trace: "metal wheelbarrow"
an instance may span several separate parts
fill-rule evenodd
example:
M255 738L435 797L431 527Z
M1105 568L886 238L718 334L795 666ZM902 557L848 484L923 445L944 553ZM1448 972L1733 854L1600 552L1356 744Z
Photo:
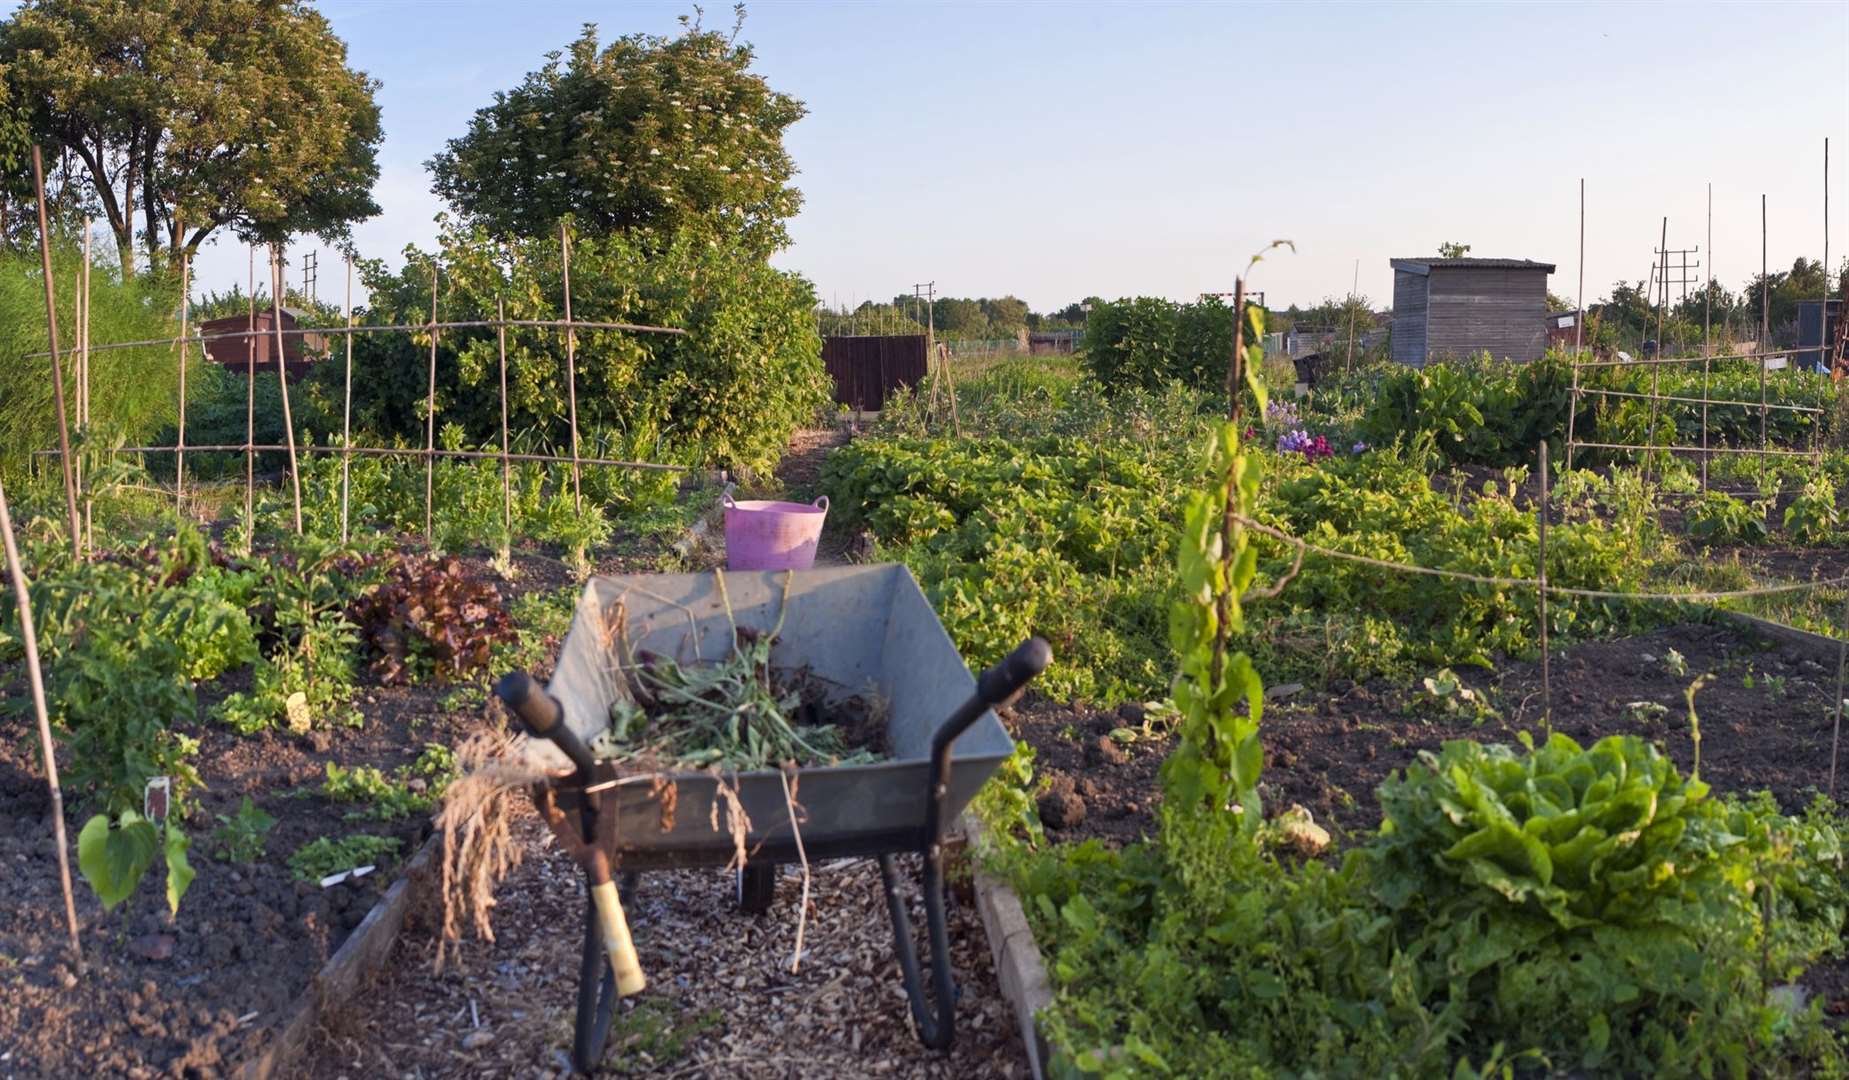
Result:
M902 565L867 565L797 571L639 575L594 578L586 585L546 692L524 673L509 674L495 691L535 737L522 741L527 760L550 775L532 790L533 801L561 844L585 869L589 893L572 1062L579 1071L592 1072L600 1062L618 998L642 991L646 980L636 961L623 908L643 870L735 865L739 907L757 913L770 907L778 863L877 856L904 987L922 1044L944 1050L953 1039L955 995L944 909L942 835L1014 746L991 709L1012 699L1052 658L1046 642L1033 638L974 680L910 572ZM794 822L781 772L636 774L593 759L586 746L608 723L611 706L629 693L617 659L625 647L691 662L721 658L734 647L735 627L777 632L771 663L777 668L806 668L845 696L873 691L886 706L890 759L871 764L800 769L800 821ZM923 894L930 948L932 1002L927 998L905 902L898 892L893 857L910 851L923 856ZM738 836L712 823L727 820L733 798L749 823L740 868Z

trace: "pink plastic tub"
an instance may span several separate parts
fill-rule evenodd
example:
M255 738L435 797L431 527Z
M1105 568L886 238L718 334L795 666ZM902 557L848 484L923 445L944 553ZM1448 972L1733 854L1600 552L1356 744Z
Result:
M724 497L724 522L728 569L735 571L766 570L808 570L813 565L828 506L828 497L822 496L812 505L778 501L755 500L735 501L728 492Z

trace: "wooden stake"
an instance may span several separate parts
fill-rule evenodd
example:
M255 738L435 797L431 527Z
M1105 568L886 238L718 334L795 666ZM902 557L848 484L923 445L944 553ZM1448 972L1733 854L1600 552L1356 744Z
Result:
M1658 303L1658 321L1657 358L1663 357L1665 351L1664 332L1667 297L1667 254L1666 241L1667 219L1666 215L1663 219L1662 229L1660 269L1657 275L1661 284ZM1653 475L1656 456L1654 450L1660 400L1658 396L1661 364L1653 364L1651 368L1651 402L1648 443L1650 449L1646 451L1645 464L1646 481Z
M1712 182L1707 184L1706 239L1707 237L1709 273L1704 293L1704 336L1703 340L1702 427L1701 490L1704 495L1708 492L1709 460L1711 456L1708 452L1710 380L1711 358L1713 351L1711 339L1711 311L1714 256L1712 246Z
M1846 590L1841 624L1838 629L1839 643L1839 657L1835 699L1832 745L1827 795L1833 799L1835 794L1837 769L1844 705L1844 690L1845 663L1849 661L1849 591Z
M248 266L247 304L247 431L245 444L246 474L245 522L250 544L254 544L255 527L254 516L254 418L255 350L256 339L254 325L254 245L247 245Z
M59 429L60 455L66 497L68 521L73 557L82 559L82 541L63 383L63 376L58 339L54 280L49 244L49 227L44 188L42 157L40 147L35 143L33 150L33 165L40 235L41 262L48 320L48 339L56 414Z
M1769 292L1766 251L1768 232L1767 228L1766 197L1762 192L1762 324L1758 348L1760 393L1760 451L1767 449L1767 419L1766 398L1767 360L1766 351L1770 348L1769 327ZM1766 458L1762 457L1760 473L1763 482L1766 470Z
M1539 466L1538 547L1537 588L1539 608L1542 687L1544 728L1551 733L1551 692L1547 581L1547 545L1549 502L1549 448L1544 438L1539 447Z
M343 546L350 540L349 521L349 480L351 456L350 420L351 416L352 366L352 350L353 334L349 333L345 336L345 375L343 405L343 451L341 467L341 538ZM349 251L346 258L346 285L344 307L345 324L350 328L353 324L352 305L352 256Z
M565 320L567 324L566 333L568 381L568 399L574 504L576 512L583 513L580 486L580 464L579 433L575 389L575 330L571 325L572 313L569 257L570 253L569 238L565 224L561 222L560 227Z
M1578 290L1576 295L1575 354L1580 353L1583 347L1583 325L1585 317L1584 292L1585 238L1585 181L1582 176L1580 184L1579 249Z
M507 383L507 364L504 299L497 299L497 334L499 350L499 371L501 418L501 456L504 504L503 508L504 546L507 552L511 553L511 463L509 457L509 437Z
M189 347L187 342L190 307L189 303L190 285L190 258L182 255L182 306L179 338L177 343L179 347L177 433L175 453L176 471L175 509L177 517L184 517L184 452L185 446L187 362Z
M434 421L438 332L437 327L438 280L439 272L434 260L432 266L430 345L429 352L427 403L426 488L426 523L425 534L427 546L434 546L433 531L434 470Z
M78 320L79 352L78 423L85 447L89 449L91 436L90 367L91 316L91 220L86 217L82 242L81 302ZM94 504L93 494L85 488L83 472L84 458L80 455L76 463L78 471L77 478L79 490L84 492L82 527L85 539L85 550L94 550L93 512Z
M282 323L282 303L281 250L278 245L271 245L273 327L288 460L288 470L292 485L293 518L296 535L301 535L303 531L301 488L286 371L286 356Z
M0 529L15 596L47 783L52 804L53 833L57 851L62 889L73 961L81 972L82 963L65 825L65 817L47 705L28 588L17 546L3 484L0 484ZM35 146L35 168L39 152Z

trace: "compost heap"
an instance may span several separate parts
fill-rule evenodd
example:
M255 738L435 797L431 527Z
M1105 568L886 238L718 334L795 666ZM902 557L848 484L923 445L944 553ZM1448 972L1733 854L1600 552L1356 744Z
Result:
M825 682L806 668L774 668L770 661L774 635L739 627L731 654L716 661L682 664L673 659L644 651L623 668L625 694L618 694L610 715L610 726L591 739L592 755L638 771L706 770L741 771L776 768L793 763L797 767L868 764L885 758L885 704L870 693L830 703Z

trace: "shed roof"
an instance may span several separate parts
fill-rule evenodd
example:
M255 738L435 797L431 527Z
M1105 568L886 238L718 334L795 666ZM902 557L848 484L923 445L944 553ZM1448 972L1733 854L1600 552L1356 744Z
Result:
M1523 259L1462 257L1458 258L1424 257L1391 258L1391 266L1396 270L1404 270L1417 274L1428 274L1433 269L1469 268L1474 269L1530 269L1553 273L1556 265Z

